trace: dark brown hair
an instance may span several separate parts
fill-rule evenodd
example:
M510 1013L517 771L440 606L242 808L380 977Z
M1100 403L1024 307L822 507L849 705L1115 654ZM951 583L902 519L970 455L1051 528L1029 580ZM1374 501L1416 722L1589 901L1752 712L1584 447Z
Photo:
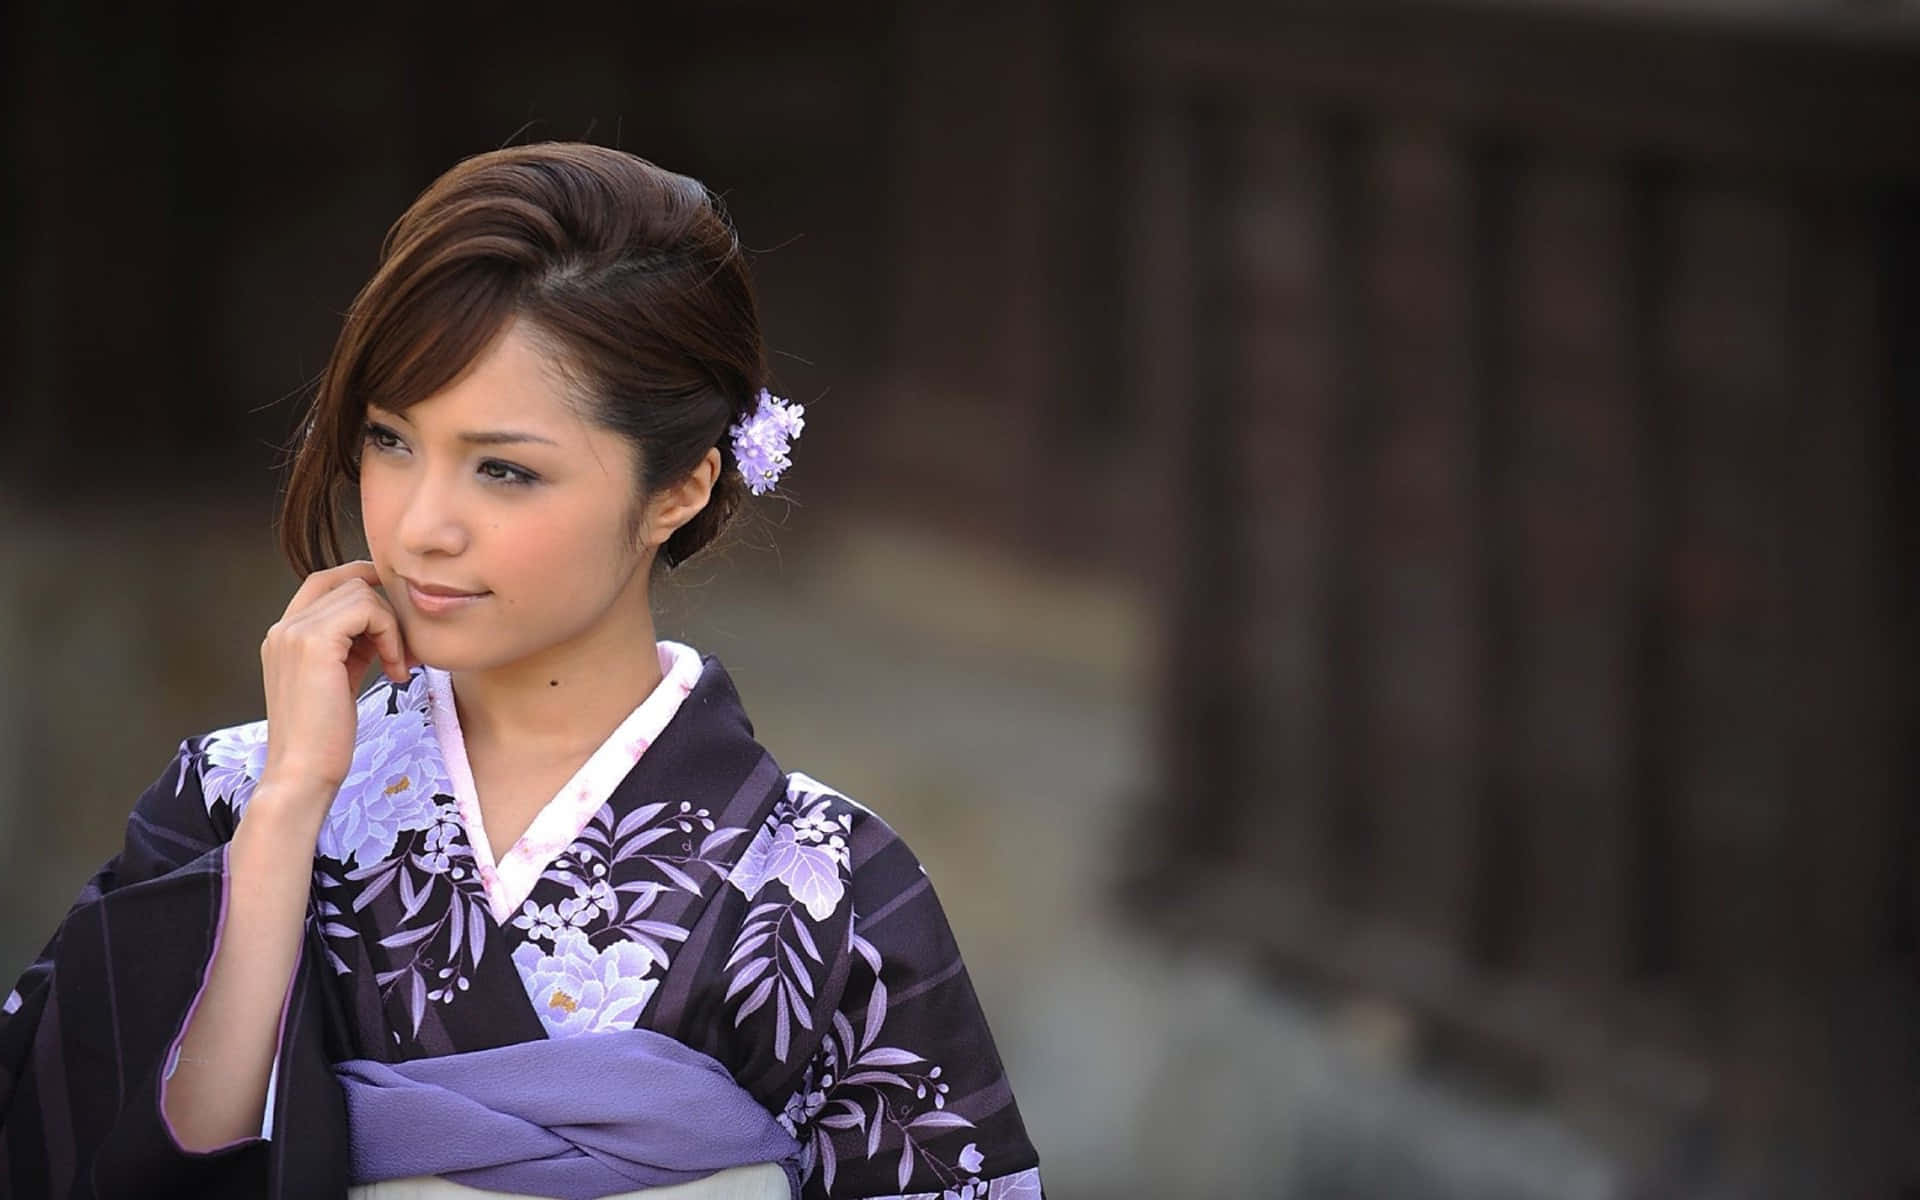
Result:
M355 482L367 404L401 412L452 383L511 320L518 318L580 393L589 417L637 446L643 491L678 482L715 446L724 466L705 509L674 532L660 553L671 568L711 543L739 509L747 491L724 435L768 382L754 291L738 238L719 201L704 185L624 152L588 144L547 142L502 149L463 160L430 185L388 230L374 275L354 299L301 429L282 503L279 535L282 548L300 575L342 560L339 507L344 484Z

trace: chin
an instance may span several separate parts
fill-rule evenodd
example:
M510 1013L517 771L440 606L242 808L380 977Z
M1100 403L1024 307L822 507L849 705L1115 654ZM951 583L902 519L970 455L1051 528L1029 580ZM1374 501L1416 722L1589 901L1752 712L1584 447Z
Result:
M445 672L468 671L491 665L493 657L477 651L475 647L462 644L463 639L435 636L431 633L419 636L403 631L409 653L417 662Z
M447 673L486 671L509 665L528 657L530 649L485 642L479 639L429 637L408 641L409 649L415 659L423 664Z

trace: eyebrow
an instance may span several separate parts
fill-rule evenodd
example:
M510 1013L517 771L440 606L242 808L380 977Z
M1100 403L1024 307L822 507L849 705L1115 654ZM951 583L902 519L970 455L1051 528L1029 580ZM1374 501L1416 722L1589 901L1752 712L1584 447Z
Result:
M508 430L491 430L487 431L464 431L457 435L458 440L467 444L488 446L535 443L557 446L558 443L549 438L532 433ZM367 413L370 418L376 414L410 424L402 414L394 413L370 404L367 408Z
M551 439L536 434L512 431L470 431L459 433L458 439L465 443L477 445L503 445L521 443L538 443L550 445L559 445Z

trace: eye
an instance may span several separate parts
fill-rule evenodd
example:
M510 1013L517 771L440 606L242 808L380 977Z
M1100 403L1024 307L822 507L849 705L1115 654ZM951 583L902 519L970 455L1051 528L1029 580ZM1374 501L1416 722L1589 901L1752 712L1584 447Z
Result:
M479 465L478 470L489 480L511 486L523 486L537 482L539 477L526 469L495 459L486 459Z
M393 451L405 448L404 444L396 433L385 426L369 421L365 426L362 440L371 444L381 451Z

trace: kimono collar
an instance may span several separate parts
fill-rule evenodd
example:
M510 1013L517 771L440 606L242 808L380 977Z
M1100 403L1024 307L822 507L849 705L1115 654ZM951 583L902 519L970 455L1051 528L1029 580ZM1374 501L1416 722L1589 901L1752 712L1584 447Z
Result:
M431 666L422 668L428 686L429 718L493 917L502 924L525 901L546 866L577 837L676 714L699 680L702 668L701 656L689 646L664 640L657 643L662 681L613 731L535 817L517 842L498 858L485 829L449 674Z

